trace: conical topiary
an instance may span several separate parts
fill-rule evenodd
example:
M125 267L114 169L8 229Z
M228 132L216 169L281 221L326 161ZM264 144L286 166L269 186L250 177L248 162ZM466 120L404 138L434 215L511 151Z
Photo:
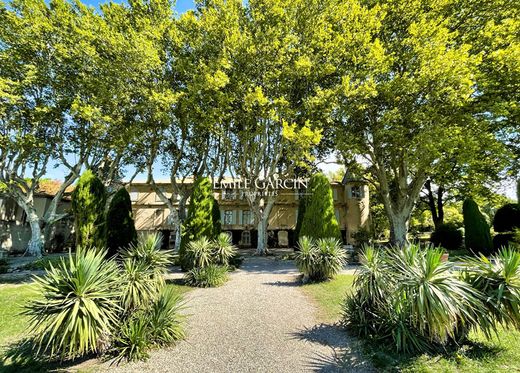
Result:
M181 246L179 252L181 267L186 270L190 268L184 257L186 245L190 242L205 237L209 239L213 238L214 233L213 220L213 210L214 200L211 182L208 177L199 177L195 182L189 205L187 217L183 226L183 235L181 241Z
M86 170L81 176L72 194L72 210L74 215L76 239L76 246L84 248L89 248L96 247L100 248L105 246L105 217L106 191L104 186L100 179L90 170Z
M212 214L213 234L213 238L217 238L221 232L221 220L219 204L217 200L213 197Z
M301 228L299 233L299 237L305 236L316 239L325 238L335 238L341 241L341 234L338 223L335 216L333 196L329 181L325 175L319 173L310 178L308 189L307 202Z
M304 218L307 205L307 197L308 196L304 195L300 197L298 206L297 219L295 229L295 242L299 242L300 233Z
M463 212L465 232L465 244L467 249L477 253L481 253L488 256L492 251L493 247L492 241L490 233L490 228L484 217L481 213L476 203L471 199L466 199L463 204Z
M135 244L137 241L137 234L133 218L131 200L128 191L124 188L122 188L116 192L112 199L107 213L106 224L107 230L106 243L108 251L107 255L111 257L117 254L120 249L127 249L131 244Z

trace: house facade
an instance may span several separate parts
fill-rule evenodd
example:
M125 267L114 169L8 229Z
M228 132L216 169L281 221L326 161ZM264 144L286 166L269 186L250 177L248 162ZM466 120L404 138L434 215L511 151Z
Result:
M364 181L351 179L346 176L342 182L331 182L335 213L345 243L352 244L356 241L353 236L360 228L369 227L369 189ZM215 197L219 204L221 217L222 230L230 234L234 244L242 248L255 247L257 240L257 231L254 222L254 217L243 190L218 187L214 187L213 192ZM169 246L173 246L174 238L172 233L173 229L168 220L169 210L150 184L136 182L128 186L132 202L135 223L137 231L161 231ZM289 247L295 245L295 231L298 214L299 199L305 194L305 189L288 187L277 192L276 201L270 214L268 222L268 247ZM171 198L173 192L169 182L159 182L155 183L167 197ZM179 202L178 196L173 197L177 207ZM190 205L188 200L186 208Z

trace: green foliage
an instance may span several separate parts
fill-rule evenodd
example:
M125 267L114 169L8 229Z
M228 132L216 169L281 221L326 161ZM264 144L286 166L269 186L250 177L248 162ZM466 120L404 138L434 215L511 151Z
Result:
M186 273L185 277L186 283L192 286L201 287L217 287L223 285L228 279L228 271L227 267L221 266L214 264L210 264L206 266L194 268Z
M120 286L122 291L121 304L127 314L131 314L132 312L150 304L157 295L160 288L160 284L156 279L153 273L153 268L142 261L137 259L128 258L123 260L122 267L122 281Z
M438 226L432 234L430 238L431 243L436 247L440 247L449 250L454 250L458 249L462 245L463 237L462 233L454 223L446 223Z
M207 237L203 237L198 240L193 241L187 244L184 255L184 268L203 268L211 264L213 260L213 247L211 241Z
M213 197L212 213L213 231L213 236L214 238L219 236L221 232L221 218L219 204L217 200Z
M340 272L346 262L346 253L341 246L341 244L336 238L322 238L317 240L304 236L299 239L298 251L295 259L298 270L304 274L304 281L310 280L313 281L323 281L332 278Z
M355 291L347 296L344 306L344 324L359 335L366 338L372 338L381 343L390 343L396 351L417 352L424 352L440 346L445 346L459 337L459 329L464 327L469 328L479 324L492 327L490 316L486 313L482 303L484 298L480 292L474 289L467 283L458 278L452 263L441 261L442 251L413 245L403 248L393 248L385 252L368 247L361 256L362 267L354 283Z
M471 286L481 292L485 295L484 304L488 311L493 317L495 321L501 324L506 328L514 327L520 331L520 252L512 248L502 248L494 255L489 259L481 255L479 258L474 258L470 259L466 262L467 268L464 274L464 280L468 282Z
M86 248L103 247L105 243L105 217L106 191L104 185L96 175L90 170L86 170L81 176L76 186L72 195L72 210L74 215L76 235L76 246Z
M107 237L106 242L109 256L113 256L117 254L119 250L128 248L131 245L135 244L137 240L137 234L132 214L132 206L129 194L125 188L122 188L116 192L112 199L107 213L106 222Z
M513 232L516 228L520 228L520 204L515 204L511 203L503 206L498 209L495 214L493 221L493 225L495 232Z
M35 330L40 353L48 353L51 357L58 356L63 359L77 357L98 351L98 342L103 336L111 334L118 324L119 302L121 293L120 288L120 278L117 264L112 260L105 260L106 251L90 250L79 248L75 255L70 255L68 259L62 259L58 266L51 266L44 277L35 279L40 287L43 297L33 300L27 305L25 313L31 317L31 330Z
M299 240L301 228L304 220L305 213L307 206L307 195L301 195L298 204L298 211L296 224L295 229L295 238L297 242Z
M183 227L183 236L179 253L181 261L181 265L183 269L190 269L189 260L185 255L188 243L199 239L205 237L209 239L213 238L214 233L213 218L213 213L214 200L212 187L210 179L206 177L199 177L195 182L193 191L191 197L187 218Z
M8 262L6 259L2 258L0 258L0 274L2 273L6 273L9 267Z
M184 338L183 318L180 312L183 306L182 298L173 287L164 287L161 291L158 297L152 305L148 313L148 317L150 333L154 342L161 346L166 346Z
M59 264L61 259L61 257L43 257L41 258L36 260L32 262L30 262L22 266L21 268L25 270L42 270L49 269L51 265L55 266Z
M333 196L329 181L322 173L311 176L308 187L308 201L303 220L299 236L307 236L315 239L324 238L333 238L341 240L341 233L335 215Z
M471 199L465 199L463 206L463 210L465 234L465 245L467 249L476 253L481 253L485 255L491 253L493 246L491 238L489 226L479 209L477 204Z
M150 357L148 351L151 345L148 315L142 311L134 314L129 318L123 321L114 343L114 348L116 355L116 362L129 361L146 360Z
M220 265L227 266L232 258L237 254L237 249L232 243L230 235L225 233L220 233L216 238L213 243L213 253L214 263Z

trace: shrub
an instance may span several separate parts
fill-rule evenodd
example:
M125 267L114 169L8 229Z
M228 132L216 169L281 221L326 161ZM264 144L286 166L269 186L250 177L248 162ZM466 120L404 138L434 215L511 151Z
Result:
M213 246L210 240L205 237L203 237L198 240L193 241L186 245L186 249L184 255L184 267L192 269L193 268L202 268L207 266L211 264L213 260Z
M86 170L81 176L72 194L72 210L74 215L76 238L76 246L86 248L105 247L105 216L106 194L105 187L97 176L90 170Z
M308 202L307 195L301 195L299 199L298 205L296 226L295 227L295 240L299 242L301 228L303 223L304 218L307 205Z
M40 287L43 298L33 300L27 305L24 313L30 316L31 327L36 333L39 352L47 352L52 356L58 355L62 358L73 358L98 351L98 341L102 336L111 334L118 323L120 291L120 279L117 264L112 260L105 260L106 252L101 250L92 250L78 249L74 256L70 255L68 260L62 259L58 266L47 269L45 277L36 277L36 282Z
M463 210L465 233L465 245L468 250L487 255L491 253L493 246L491 238L489 226L480 211L477 204L472 199L466 199L463 204Z
M108 210L106 219L107 229L106 242L109 256L113 256L117 254L120 249L127 249L130 245L134 245L137 240L137 235L132 214L132 207L130 197L126 189L122 188L116 192L112 199Z
M221 218L219 204L217 200L213 197L212 200L213 204L212 205L212 213L213 233L212 237L218 237L221 232Z
M458 249L462 245L463 237L461 232L454 223L446 223L438 226L432 234L430 240L432 244L436 247L441 247L447 250L454 250Z
M123 322L115 339L114 347L114 351L116 355L116 362L119 363L124 360L128 361L147 360L149 356L148 351L152 343L150 339L150 331L147 314L143 312L140 312L133 315Z
M310 180L308 190L310 194L307 197L308 199L299 236L307 236L315 239L324 238L333 238L341 240L341 234L338 223L335 216L333 197L332 190L329 182L326 176L320 173L313 176Z
M497 210L493 220L493 227L496 232L513 232L516 228L520 228L520 204L514 204L510 203L503 206Z
M441 261L442 251L429 248L423 249L415 245L401 249L395 247L384 253L377 251L373 248L367 248L361 257L362 266L354 284L355 291L347 297L344 306L344 314L343 321L346 326L361 336L378 340L384 343L390 342L397 351L416 352L423 352L439 346L444 346L459 337L459 328L473 326L480 322L488 324L488 318L484 310L481 293L474 289L467 283L458 278L453 269L453 263Z
M227 281L228 277L228 271L226 267L213 264L207 265L209 266L203 267L194 268L188 272L185 276L186 283L191 286L204 287L217 287L223 285Z
M493 237L493 247L495 252L498 252L501 248L506 247L513 245L515 241L515 237L514 233L501 233L503 234L498 234Z
M166 286L162 290L158 297L152 305L148 314L150 333L154 342L155 343L162 346L169 345L178 340L184 338L184 332L182 322L184 318L180 313L183 305L181 296L177 294L174 288L170 286Z
M142 307L150 304L159 292L161 284L155 277L152 268L142 261L132 258L128 258L123 261L122 279L121 286L122 291L121 304L126 313L129 314Z
M471 259L466 263L467 269L464 275L464 279L474 288L482 292L485 296L484 304L488 311L496 321L507 328L511 326L520 329L520 252L511 248L502 248L499 252L491 257L491 260L483 256Z
M7 273L9 267L8 262L6 259L2 258L0 258L0 274L5 273Z
M221 232L213 242L213 255L215 264L227 266L232 258L237 254L237 250L235 246L233 246L230 235Z
M334 238L329 238L319 239L315 241L310 238L304 236L299 239L299 250L296 255L296 264L298 268L304 275L304 282L308 280L315 281L321 281L332 278L342 269L346 262L346 253L342 248L340 242Z
M184 270L190 269L189 260L185 255L188 243L204 237L212 239L214 234L213 217L213 211L214 201L212 186L209 178L199 177L195 182L193 191L191 197L190 203L186 220L183 226L183 234L179 253L181 260L181 265Z

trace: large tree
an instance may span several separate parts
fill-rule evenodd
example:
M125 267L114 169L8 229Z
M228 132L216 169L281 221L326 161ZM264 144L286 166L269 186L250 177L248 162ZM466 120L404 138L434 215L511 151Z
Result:
M406 244L409 219L424 184L429 176L445 168L446 162L451 162L462 154L466 143L475 143L485 148L486 142L481 139L489 136L490 128L488 121L480 121L467 109L475 99L475 73L480 59L469 51L472 46L458 42L456 32L450 29L450 19L445 15L446 3L431 1L397 1L371 3L370 6L381 7L382 26L374 32L373 39L378 51L370 67L357 76L346 70L343 78L343 83L338 90L338 117L337 136L338 146L346 160L352 160L358 157L367 165L368 177L379 193L391 226L391 240L398 245Z

